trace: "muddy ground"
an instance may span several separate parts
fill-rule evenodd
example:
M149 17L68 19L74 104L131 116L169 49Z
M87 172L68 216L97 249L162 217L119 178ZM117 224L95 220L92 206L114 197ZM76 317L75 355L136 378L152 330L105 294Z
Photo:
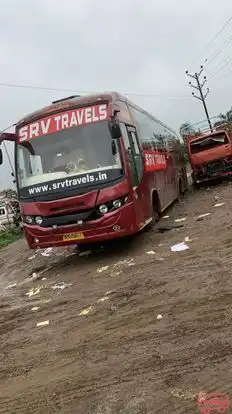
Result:
M218 391L232 396L232 228L231 218L232 200L231 194L232 184L226 184L194 193L190 191L181 204L177 203L167 211L169 218L163 218L159 225L166 226L174 223L183 227L161 233L154 231L144 232L129 242L121 243L112 250L88 257L79 258L69 252L56 251L49 257L38 256L33 258L23 239L0 251L0 334L0 413L30 413L47 414L58 413L83 414L198 413L196 395L201 391L209 392ZM170 246L183 241L187 236L191 241L186 242L190 249L182 252L171 252ZM212 213L197 222L196 216L204 213ZM49 325L37 327L37 323L49 320ZM59 290L56 283L66 282L65 288ZM183 222L175 223L173 219L186 218ZM226 203L215 208L215 203ZM29 292L35 294L29 297L25 294Z

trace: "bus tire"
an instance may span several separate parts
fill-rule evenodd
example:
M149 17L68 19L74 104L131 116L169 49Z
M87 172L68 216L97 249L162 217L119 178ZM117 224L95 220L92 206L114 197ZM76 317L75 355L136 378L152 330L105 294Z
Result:
M188 179L186 171L186 169L182 169L182 188L184 193L186 193L188 190Z
M182 178L179 178L178 183L178 199L180 202L183 198L186 190L185 191L185 186Z
M181 178L179 178L178 185L178 197L181 198L183 197L184 193L183 187L183 183Z
M195 191L196 189L196 191L200 189L201 186L199 182L198 184L197 182L193 180L192 182L192 186Z
M152 195L152 224L154 225L159 221L161 213L160 208L160 204L159 197L157 191L154 191Z

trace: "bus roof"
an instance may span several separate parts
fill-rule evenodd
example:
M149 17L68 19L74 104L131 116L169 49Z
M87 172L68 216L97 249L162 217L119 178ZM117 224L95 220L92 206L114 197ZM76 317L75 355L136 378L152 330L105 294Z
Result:
M80 96L76 95L55 101L51 104L33 112L27 115L21 119L17 122L16 127L22 126L23 124L27 124L39 119L64 110L96 104L100 103L101 101L108 102L122 101L127 103L131 106L142 112L152 118L164 127L176 135L176 132L171 128L166 125L151 114L129 100L120 93L110 91L112 92L106 92L98 93L87 95Z
M111 102L116 100L116 95L118 98L118 94L114 92L108 92L103 93L95 94L80 96L76 96L57 101L34 112L27 115L23 118L18 121L17 126L29 123L37 119L45 117L57 112L78 107L91 105L94 103L99 103L99 101L106 101Z

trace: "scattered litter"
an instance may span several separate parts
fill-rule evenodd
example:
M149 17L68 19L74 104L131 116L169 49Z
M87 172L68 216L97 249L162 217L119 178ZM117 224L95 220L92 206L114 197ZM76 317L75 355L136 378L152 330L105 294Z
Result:
M62 290L68 287L68 286L72 286L71 282L70 284L68 284L63 282L59 282L61 283L58 283L52 286L51 288L54 290Z
M147 251L146 254L151 255L157 254L152 250L151 251Z
M187 218L188 217L185 217L177 219L173 220L176 222L182 222L186 220Z
M114 305L110 305L112 306L110 307L111 311L116 311L117 309L118 308Z
M43 321L36 324L38 325L35 326L40 327L41 327L49 325L49 320L45 320L47 321Z
M89 250L79 253L79 257L83 257L91 255L92 251L91 253L91 250Z
M89 307L82 310L79 314L79 316L84 316L89 314L94 308L93 306L89 306Z
M28 282L35 281L41 278L41 274L36 274L38 273L34 272L26 278L22 283L26 283Z
M33 255L28 258L29 261L32 260L36 258L36 254Z
M126 259L118 262L113 265L113 267L122 266L133 266L134 264L134 259L132 258L128 259Z
M44 250L41 252L40 253L42 256L49 257L51 254L53 250L53 248L51 247L49 248L48 248Z
M34 311L38 311L39 309L39 307L34 307L30 310Z
M189 247L184 243L186 242L181 242L183 243L179 243L175 245L171 246L171 251L174 252L178 252L183 251L189 249Z
M223 203L218 203L213 206L214 207L219 207L225 204L225 202L221 202Z
M110 267L108 266L103 266L105 267L98 268L97 271L99 273L101 273L105 271Z
M105 296L108 296L116 292L112 291L107 291L105 294Z
M111 277L118 276L123 272L121 271L116 271L116 272L113 270L110 275Z
M162 247L164 245L162 243L158 245L158 247Z
M159 261L164 261L164 258L162 257L156 257L156 260Z
M196 217L197 220L201 220L206 217L212 214L210 213L206 213L201 215L200 215Z
M17 285L17 283L13 283L9 285L5 288L7 289L10 289L16 287Z
M25 295L29 297L31 297L38 294L40 292L41 288L39 287L35 288L33 288L28 291Z
M43 277L42 280L43 281L47 280L47 278L45 277Z
M157 320L160 320L164 317L160 314L157 315Z
M169 217L169 215L165 215L164 217L163 215L163 219L168 219Z
M160 233L165 233L163 232L169 231L183 227L183 224L168 224L170 225L162 226L157 227L156 231Z
M103 303L108 300L109 300L109 297L107 296L105 296L101 298L96 302L99 303Z
M191 240L188 236L186 237L185 237L184 241L187 242L192 242L192 238Z

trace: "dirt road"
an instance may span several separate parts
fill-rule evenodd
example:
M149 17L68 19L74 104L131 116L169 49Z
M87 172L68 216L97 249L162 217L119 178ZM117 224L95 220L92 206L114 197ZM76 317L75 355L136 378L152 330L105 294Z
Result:
M166 213L171 217L162 219L160 226L165 226L180 218L187 219L174 224L183 227L162 233L151 231L142 233L131 242L121 243L115 250L88 257L79 258L66 252L54 253L49 257L38 256L33 258L23 239L0 251L1 276L0 281L0 334L0 413L30 413L47 414L54 413L83 414L198 413L196 395L201 391L209 392L218 391L232 396L232 230L231 216L232 202L232 184L202 190L194 194L190 192L181 204L176 204ZM189 249L182 252L171 252L170 246L182 242L187 237L192 240L186 242ZM195 217L204 213L212 213L198 221ZM38 327L37 323L49 321L49 325ZM226 203L215 208L215 203Z

